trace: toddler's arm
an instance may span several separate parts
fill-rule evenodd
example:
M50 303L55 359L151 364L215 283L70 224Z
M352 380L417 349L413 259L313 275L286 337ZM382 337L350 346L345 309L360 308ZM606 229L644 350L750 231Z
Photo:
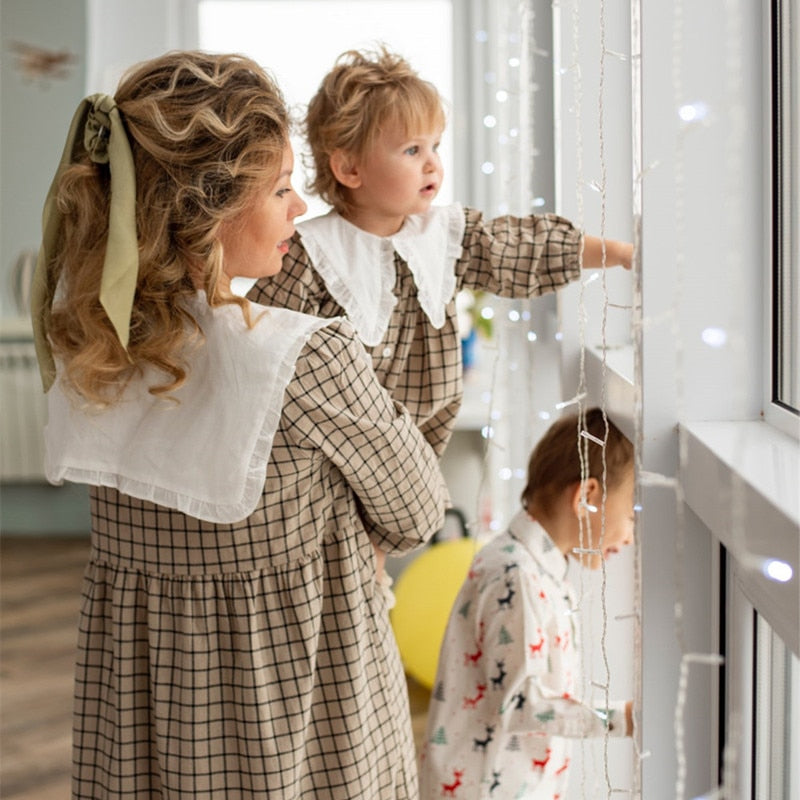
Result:
M534 297L555 291L580 278L581 254L584 269L596 269L603 265L603 239L584 235L568 220L555 214L533 215L525 217L506 216L487 220L475 209L465 208L465 227L461 255L456 263L457 287L484 290L503 297L515 298ZM623 265L627 270L631 267L633 246L629 243L605 239L606 266Z

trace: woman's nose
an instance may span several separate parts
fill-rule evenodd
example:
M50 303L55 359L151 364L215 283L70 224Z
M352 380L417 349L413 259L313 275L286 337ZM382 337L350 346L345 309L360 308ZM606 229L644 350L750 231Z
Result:
M301 215L307 211L307 205L305 201L299 195L295 195L296 199L296 203L293 204L290 211L290 218L293 219L298 216Z

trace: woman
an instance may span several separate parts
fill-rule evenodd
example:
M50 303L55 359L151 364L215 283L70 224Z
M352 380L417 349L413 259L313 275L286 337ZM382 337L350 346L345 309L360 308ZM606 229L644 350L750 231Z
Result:
M277 88L256 64L242 57L175 52L141 65L124 77L114 98L93 95L80 105L44 213L45 232L34 289L34 323L50 412L46 434L48 478L91 484L92 544L80 623L74 732L73 798L416 798L416 768L403 673L388 624L384 594L375 590L375 559L364 525L384 551L411 549L441 525L446 493L435 457L405 411L388 399L349 324L256 305L230 294L231 276L260 277L277 273L303 203L292 191L287 111Z

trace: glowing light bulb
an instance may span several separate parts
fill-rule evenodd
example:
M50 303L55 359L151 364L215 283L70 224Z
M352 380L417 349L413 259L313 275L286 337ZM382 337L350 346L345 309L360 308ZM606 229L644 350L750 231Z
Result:
M723 347L727 341L727 334L724 329L717 327L706 327L701 334L702 341L710 347L719 348Z
M503 90L498 90L495 96L497 101L502 103L507 101L509 96L507 91Z
M532 207L538 208L542 207L546 205L546 199L543 197L535 197L532 202Z
M503 468L499 470L498 475L501 480L507 481L511 479L513 475L513 471L509 468Z
M508 312L508 319L513 322L516 322L520 320L521 316L519 311L513 309Z
M484 30L478 30L475 34L475 38L477 42L484 43L488 41L488 33Z
M489 175L493 173L495 168L494 163L487 161L481 165L481 170L484 174Z
M527 337L528 341L533 342L537 341L538 337L535 331L530 331L527 333Z
M793 570L790 564L778 559L766 559L762 566L762 571L765 576L776 582L785 583L791 580L793 576Z
M551 419L551 413L545 410L543 410L538 412L538 416L540 420L546 421Z
M690 123L701 121L708 116L708 106L703 101L695 101L697 102L681 105L677 113L683 122Z
M486 115L483 119L483 123L485 127L490 128L494 128L497 124L497 119L492 115Z
M509 66L514 67L519 67L521 62L519 58L515 57L511 57L508 61Z
M481 309L480 316L484 319L489 320L493 319L495 314L494 309L490 306L485 306Z

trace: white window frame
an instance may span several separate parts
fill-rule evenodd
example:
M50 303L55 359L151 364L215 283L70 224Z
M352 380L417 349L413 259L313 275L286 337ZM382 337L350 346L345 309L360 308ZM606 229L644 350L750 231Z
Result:
M775 240L776 228L774 216L776 210L774 201L775 157L772 134L765 141L764 176L764 197L768 200L764 204L764 228L766 232L764 261L767 272L767 290L764 297L764 329L763 333L764 351L764 418L771 425L795 438L800 440L800 416L789 408L775 401L773 396L775 384L774 365L775 355L773 351L776 345L773 333L774 318L775 268ZM772 132L775 123L773 101L775 91L774 78L774 55L772 48L773 2L762 2L765 55L763 93L764 100L763 117L764 130ZM796 17L800 17L800 4L794 0L794 7L790 13ZM778 4L787 5L793 0L774 0ZM790 70L783 64L778 66L785 74ZM780 35L790 34L787 24ZM784 149L792 151L791 139ZM784 219L781 224L791 224L791 219ZM795 29L794 36L800 40L800 36ZM793 18L792 23L796 25L800 20ZM782 133L786 133L786 119ZM800 365L795 365L795 369L800 369ZM800 186L795 190L800 193ZM796 42L795 47L800 48Z

